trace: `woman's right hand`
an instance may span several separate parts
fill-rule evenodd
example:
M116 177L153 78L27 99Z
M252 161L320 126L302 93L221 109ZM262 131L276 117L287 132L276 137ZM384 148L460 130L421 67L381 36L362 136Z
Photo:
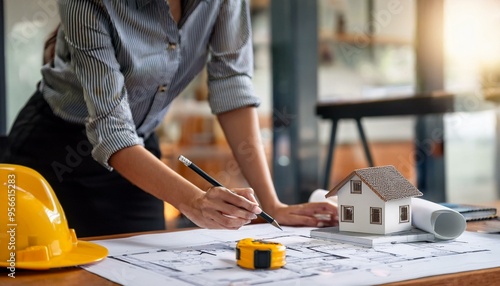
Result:
M251 220L256 219L258 214L262 212L254 196L253 188L237 188L230 190L223 187L211 187L204 193L189 202L181 211L185 215L194 223L200 227L212 229L237 229L251 222Z

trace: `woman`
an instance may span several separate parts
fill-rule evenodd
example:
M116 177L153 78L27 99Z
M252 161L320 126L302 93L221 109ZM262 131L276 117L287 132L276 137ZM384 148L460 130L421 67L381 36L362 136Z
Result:
M42 79L36 92L19 114L9 135L10 148L3 161L28 166L40 172L49 182L55 191L66 213L70 227L75 228L79 236L91 236L117 233L164 229L163 201L169 202L199 227L237 229L255 219L261 210L254 196L253 189L261 203L262 208L282 225L300 225L311 226L332 225L336 222L337 208L327 202L293 205L282 204L277 197L261 144L256 109L260 101L254 94L251 81L253 61L248 1L237 0L188 1L172 0L138 0L118 1L80 0L76 1L58 1L61 23L57 36L54 59L42 67ZM208 70L209 102L212 112L216 114L235 157L245 177L252 188L237 188L230 190L220 187L213 187L206 191L200 189L179 175L159 160L160 152L154 131L167 111L170 103L206 64ZM329 221L320 221L314 216L319 213L332 215Z

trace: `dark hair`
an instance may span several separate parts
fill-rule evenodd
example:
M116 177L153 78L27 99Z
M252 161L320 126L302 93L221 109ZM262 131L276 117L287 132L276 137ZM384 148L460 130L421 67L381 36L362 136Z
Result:
M55 50L57 35L59 28L59 24L48 36L44 44L43 57L43 64L46 64L53 61L54 59L55 54Z

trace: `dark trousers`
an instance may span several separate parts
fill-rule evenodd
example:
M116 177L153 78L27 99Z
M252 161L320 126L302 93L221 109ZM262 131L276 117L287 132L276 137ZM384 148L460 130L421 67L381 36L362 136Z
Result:
M17 164L32 168L41 173L54 190L64 210L70 228L74 228L78 237L94 236L143 231L160 230L165 228L163 202L133 185L115 171L111 172L96 162L91 155L91 145L86 136L84 126L70 123L54 115L50 107L44 99L41 93L36 92L20 112L14 123L8 138L8 145L0 162ZM157 137L153 135L145 140L145 147L156 156L160 158L160 152Z

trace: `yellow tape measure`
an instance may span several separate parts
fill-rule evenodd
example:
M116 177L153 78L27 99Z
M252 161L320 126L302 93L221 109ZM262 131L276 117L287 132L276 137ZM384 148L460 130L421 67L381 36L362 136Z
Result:
M286 247L280 243L260 240L249 238L244 238L246 239L239 240L236 246L236 255L237 265L244 268L251 269L278 269L286 264L285 258L286 254L285 253Z

